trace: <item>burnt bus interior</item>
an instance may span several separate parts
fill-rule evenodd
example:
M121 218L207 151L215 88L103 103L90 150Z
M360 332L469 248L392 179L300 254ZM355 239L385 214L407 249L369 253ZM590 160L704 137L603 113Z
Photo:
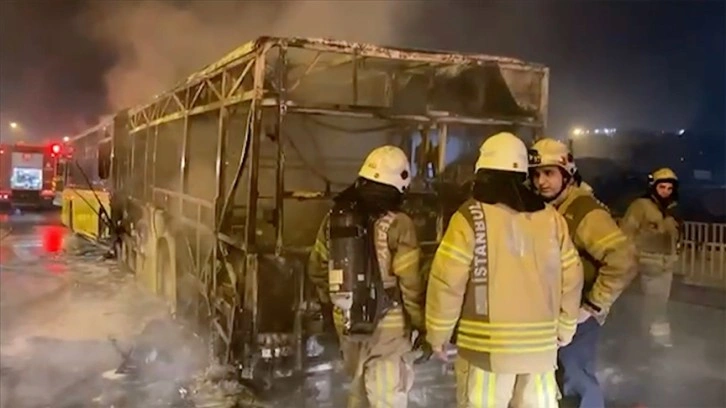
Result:
M304 340L320 328L313 296L305 279L305 266L322 218L330 207L330 198L355 180L360 164L371 149L387 143L399 146L411 157L414 179L406 207L415 218L426 253L431 256L448 218L467 194L463 186L473 175L473 165L482 139L500 130L512 130L527 140L539 135L546 122L548 68L510 59L397 49L323 40L263 38L244 46L155 99L153 103L120 113L113 118L111 176L113 187L112 211L124 220L133 237L149 226L142 209L149 206L159 210L176 237L176 288L164 288L176 292L176 313L199 322L201 331L209 331L215 354L223 362L237 364L243 378L284 376L305 369ZM127 252L137 251L133 240L126 239Z
M67 186L82 189L102 189L106 188L110 176L112 131L111 121L102 121L99 125L68 141L62 158L61 165L65 175L64 180Z

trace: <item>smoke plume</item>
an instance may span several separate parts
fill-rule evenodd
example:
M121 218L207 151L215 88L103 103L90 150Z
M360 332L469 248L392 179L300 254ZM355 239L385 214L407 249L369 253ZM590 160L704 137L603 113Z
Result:
M216 60L237 46L262 35L317 37L400 45L405 41L403 34L409 21L417 15L416 3L384 0L298 0L285 2L243 1L206 1L178 2L166 0L147 0L143 1L92 2L80 20L92 37L116 56L116 64L105 73L108 105L113 111L149 101L152 96L164 91L189 74Z

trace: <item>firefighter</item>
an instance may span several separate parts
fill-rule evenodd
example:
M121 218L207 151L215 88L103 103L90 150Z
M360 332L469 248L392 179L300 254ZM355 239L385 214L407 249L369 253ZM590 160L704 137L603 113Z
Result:
M412 219L400 210L404 195L411 181L409 161L403 150L393 146L383 146L373 150L365 160L354 184L335 197L333 210L323 219L308 266L309 276L317 290L323 309L333 309L333 319L340 343L345 370L352 378L348 407L362 406L399 408L407 406L407 395L413 384L411 332L422 333L423 325L424 277L419 273L420 251ZM367 321L354 307L367 301L354 298L361 293L370 293L369 288L347 292L342 289L356 283L366 267L358 267L352 275L347 273L346 265L359 263L377 266L368 281L381 283L374 298L389 300L386 305L376 304L378 313ZM340 228L338 220L356 219L355 215L345 218L338 217L347 208L353 208L370 220L370 227ZM358 241L363 244L346 246L343 231L370 231ZM352 298L353 308L345 302Z
M554 139L544 138L535 143L530 153L530 175L532 183L538 194L557 209L567 222L569 232L582 259L585 278L576 334L571 344L560 349L558 355L560 372L558 376L564 397L578 399L580 408L604 408L604 397L596 376L596 351L600 329L612 305L633 279L637 271L635 247L614 221L606 206L595 198L591 190L580 186L581 181L572 155L566 145Z
M645 297L642 320L655 344L667 347L672 347L670 326L666 312L673 276L673 270L678 258L678 248L683 223L677 212L678 186L678 178L670 168L661 168L649 175L649 189L643 197L637 199L630 205L621 221L622 230L634 240L639 253L638 259L642 291Z
M487 139L482 145L475 167L476 175L471 196L451 218L448 227L435 255L429 278L426 300L426 327L427 339L437 357L445 361L445 345L451 340L459 351L454 365L457 385L457 403L459 407L508 407L555 408L557 391L554 375L558 345L563 346L570 342L574 334L583 280L582 265L569 237L565 219L523 184L527 177L527 150L523 142L511 133L499 133Z

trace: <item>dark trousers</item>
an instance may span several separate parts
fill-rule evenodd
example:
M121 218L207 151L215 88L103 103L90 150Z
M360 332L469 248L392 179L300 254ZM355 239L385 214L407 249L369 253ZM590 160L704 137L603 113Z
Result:
M579 400L579 404L574 404L580 408L604 408L604 396L596 376L597 345L601 327L593 317L578 325L577 330L572 342L558 351L558 380L563 396L563 405L570 406L569 400Z

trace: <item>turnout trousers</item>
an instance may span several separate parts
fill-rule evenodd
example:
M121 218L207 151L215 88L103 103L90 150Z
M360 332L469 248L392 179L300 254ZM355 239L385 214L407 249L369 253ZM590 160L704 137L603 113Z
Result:
M596 375L597 346L601 327L593 316L584 322L578 324L576 333L571 343L559 349L558 354L558 360L559 364L558 375L563 396L563 405L570 406L570 400L579 400L579 404L573 404L582 408L604 408L604 396Z
M410 359L411 343L407 337L390 337L386 338L375 336L371 341L351 341L341 336L341 349L343 357L343 362L346 373L352 378L348 400L348 408L406 408L408 403L408 394L413 385L414 375L412 364Z
M457 393L457 408L557 408L557 392L554 369L548 372L540 373L511 374L507 373L495 373L486 371L473 365L464 358L457 357L455 364L455 370Z
M641 317L643 329L655 343L665 346L671 346L671 329L667 311L667 305L669 300L673 278L673 260L663 254L657 258L653 256L646 258L642 256L639 265L641 289L644 297L644 304Z

